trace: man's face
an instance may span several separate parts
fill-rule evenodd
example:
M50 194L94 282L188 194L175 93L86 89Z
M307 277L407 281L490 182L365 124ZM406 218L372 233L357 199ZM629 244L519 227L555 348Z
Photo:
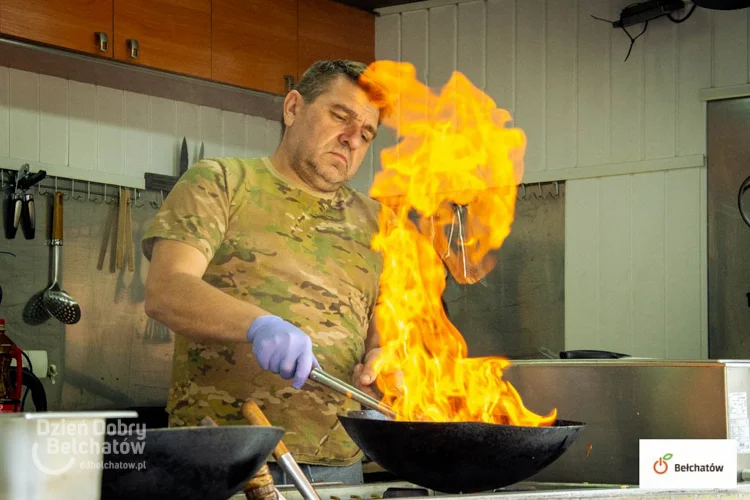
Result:
M355 83L342 75L331 81L327 90L310 103L305 103L298 93L289 94L285 103L285 116L292 166L303 181L319 191L333 192L352 178L358 170L370 145L376 134L380 110L369 101L365 92Z

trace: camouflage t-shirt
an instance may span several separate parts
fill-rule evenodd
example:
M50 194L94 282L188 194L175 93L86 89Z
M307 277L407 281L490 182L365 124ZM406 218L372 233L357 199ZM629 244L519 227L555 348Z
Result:
M203 280L233 297L249 302L298 326L311 337L314 353L324 370L345 381L350 382L354 367L364 356L364 343L377 298L382 257L370 248L370 240L377 230L379 203L345 186L331 197L323 197L280 176L268 158L246 159L205 159L191 167L175 185L143 239L143 253L150 259L155 237L184 241L201 251L209 261ZM260 368L249 344L193 341L176 333L171 386L167 406L170 426L196 426L203 417L210 416L220 425L247 424L241 414L241 404L250 397L261 407L271 424L286 429L283 440L298 461L311 464L350 465L363 456L339 423L337 414L359 408L358 404L311 381L298 391L291 386L291 381Z

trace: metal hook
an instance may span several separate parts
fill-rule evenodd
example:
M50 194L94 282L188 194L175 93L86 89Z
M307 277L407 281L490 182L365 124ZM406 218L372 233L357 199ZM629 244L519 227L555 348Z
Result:
M84 199L83 194L76 196L75 193L75 180L71 179L71 198L76 200L79 201L83 201Z
M55 181L54 180L55 192L57 192L59 191L58 186L58 177L54 177ZM64 200L68 200L70 198L69 193L66 198L66 193L63 193L61 192L62 195Z
M105 184L104 187L104 200L106 203L111 205L116 203L118 201L115 199L107 200L106 192L107 186L107 184Z
M526 200L526 185L524 184L522 184L522 199Z
M12 257L16 257L15 253L14 253L7 251L0 251L0 254L4 254L14 256Z
M91 185L90 181L87 181L87 201L89 201L93 203L101 204L103 201L100 197L96 196L92 198L91 196L90 189Z
M133 203L134 207L139 208L143 207L144 206L144 202L140 202L142 203L138 204L139 195L138 190L134 188L134 198Z
M153 200L149 202L152 208L157 209L161 207L161 205L157 200ZM163 202L163 191L160 191L162 198L162 204Z
M541 183L538 183L538 194L536 193L534 193L534 197L537 199L543 199L544 197L542 190Z
M559 182L557 181L554 182L555 192L553 196L551 193L551 197L555 199L558 199L560 196L559 186Z

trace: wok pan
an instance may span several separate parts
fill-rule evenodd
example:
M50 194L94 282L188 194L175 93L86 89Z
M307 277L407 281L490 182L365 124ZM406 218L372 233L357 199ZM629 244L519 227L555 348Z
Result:
M490 424L478 422L450 422L446 423L397 421L393 409L365 393L315 367L309 378L360 403L369 410L354 411L338 417L347 433L366 455L390 472L407 481L444 493L474 493L492 490L516 483L537 473L560 457L575 440L585 425L580 422L557 420L552 426L536 427Z
M215 427L183 427L152 429L145 431L145 440L134 433L126 436L109 435L105 436L105 446L121 447L123 442L134 444L144 441L143 453L109 453L104 455L104 468L102 478L102 500L134 499L177 499L226 500L241 490L267 460L284 434L284 430L277 427L234 425Z
M559 458L575 440L585 425L579 422L557 420L552 427L530 427L469 422L453 422L447 423L395 421L375 410L350 411L347 416L338 417L349 435L365 454L391 473L406 481L444 493L474 493L488 491L516 483L535 474Z

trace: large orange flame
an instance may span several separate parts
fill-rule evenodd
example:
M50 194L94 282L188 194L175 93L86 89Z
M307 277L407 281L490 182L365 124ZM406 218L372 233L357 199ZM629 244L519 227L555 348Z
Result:
M476 283L496 265L491 251L498 249L509 234L514 215L517 184L521 181L526 138L521 129L507 126L511 119L509 112L498 108L491 98L475 87L464 75L456 71L438 96L418 81L412 64L377 60L360 78L372 96L391 112L384 114L382 123L396 131L400 143L381 153L382 171L377 174L369 195L383 203L379 221L380 228L370 245L383 255L384 263L376 320L383 352L374 367L379 372L378 385L384 395L383 402L393 407L398 419L443 422L469 421L529 426L549 425L556 420L556 410L542 417L526 409L516 389L501 378L510 361L502 357L469 358L465 339L444 313L441 300L446 282L445 267L459 283Z

